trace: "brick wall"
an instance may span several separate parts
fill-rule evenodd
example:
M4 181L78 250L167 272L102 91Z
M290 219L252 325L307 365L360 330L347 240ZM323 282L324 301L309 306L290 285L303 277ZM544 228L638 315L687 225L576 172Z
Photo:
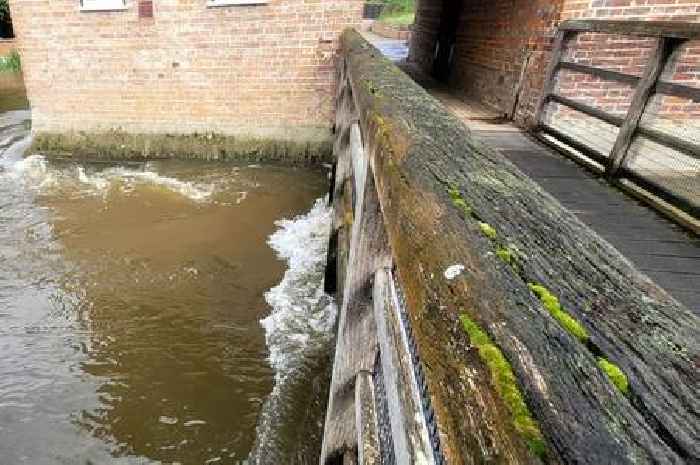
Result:
M460 22L456 48L455 67L450 83L452 87L468 95L475 97L509 115L517 102L518 108L533 105L531 94L542 86L542 71L546 65L543 60L550 43L553 27L559 16L560 1L546 0L495 0L488 2L470 0L465 2Z
M265 136L300 135L329 127L331 119L334 57L340 32L346 27L360 25L363 0L270 0L268 5L206 8L206 0L154 0L154 18L139 18L136 0L127 0L127 10L111 12L79 12L79 0L16 0L10 5L33 113L33 129L38 132L95 131L117 128L136 133L190 133L207 131Z

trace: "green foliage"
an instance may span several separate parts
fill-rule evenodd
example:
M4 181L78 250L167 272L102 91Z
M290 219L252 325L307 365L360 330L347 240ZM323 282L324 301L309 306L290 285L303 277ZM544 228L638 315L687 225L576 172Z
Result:
M477 348L479 356L489 369L492 381L496 390L503 400L510 412L515 430L524 438L531 452L541 457L545 455L546 447L539 426L532 416L525 402L510 364L490 338L468 315L462 314L459 318L465 331L468 335L471 344Z
M497 237L497 231L491 225L487 223L482 222L479 224L481 232L487 237L492 240L495 240Z
M543 286L532 283L529 283L528 286L533 293L538 296L545 308L559 323L564 329L579 340L584 343L588 342L589 336L585 328L574 318L565 311L561 306L557 297L553 295L550 291Z
M0 21L5 21L9 19L10 15L9 5L9 1L7 0L0 0Z
M382 0L385 6L379 19L382 22L397 25L408 25L413 24L415 17L415 0Z
M15 50L12 50L9 55L4 57L0 57L0 72L12 72L16 73L21 71L21 61L19 53Z
M619 391L626 395L629 391L629 384L628 379L622 370L616 365L608 361L607 359L600 357L598 360L598 365L605 373L609 379L616 387Z

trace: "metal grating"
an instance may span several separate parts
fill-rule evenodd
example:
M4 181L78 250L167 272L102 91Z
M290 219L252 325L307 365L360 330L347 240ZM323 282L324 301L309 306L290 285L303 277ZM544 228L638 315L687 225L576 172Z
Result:
M414 373L418 386L421 402L436 465L445 465L446 461L442 449L435 415L430 398L424 370L418 354L417 347L406 309L406 304L405 297L395 277L392 272L392 288L399 306L399 312L403 330L407 337Z
M384 377L380 353L378 352L375 360L373 381L374 386L378 433L380 446L381 460L382 465L396 465L389 412L388 403L384 381Z

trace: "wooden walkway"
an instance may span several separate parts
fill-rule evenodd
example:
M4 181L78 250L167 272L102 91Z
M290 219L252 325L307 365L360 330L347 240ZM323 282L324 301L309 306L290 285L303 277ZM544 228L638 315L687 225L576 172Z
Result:
M503 118L501 114L477 102L451 94L445 87L422 75L404 63L398 65L465 122L476 139L500 151L517 166L602 237L615 247L639 269L678 300L696 313L700 315L700 238L667 219L663 216L552 149L542 144ZM381 44L374 43L381 51L388 42L384 39Z
M482 142L500 150L503 154L596 232L614 246L651 279L696 313L700 315L700 239L645 205L589 172L567 158L543 145L510 124L489 124L466 120L467 124L476 138Z

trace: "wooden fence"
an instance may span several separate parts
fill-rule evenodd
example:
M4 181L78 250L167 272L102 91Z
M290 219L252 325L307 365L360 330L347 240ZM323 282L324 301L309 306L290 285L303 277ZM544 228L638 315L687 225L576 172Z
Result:
M556 35L552 56L546 76L544 92L537 113L537 130L560 141L603 166L608 179L628 179L697 218L700 217L700 147L698 139L689 134L684 137L644 125L641 120L653 95L675 96L696 103L700 103L700 87L664 81L660 78L674 51L688 41L700 39L700 24L668 22L573 20L562 23ZM564 59L564 50L578 35L587 33L619 35L654 39L656 43L642 75L638 76ZM634 88L626 114L622 116L608 112L594 105L586 104L569 95L563 95L555 93L556 77L562 69L597 77L604 81L626 84ZM617 136L609 152L605 153L571 133L547 122L545 116L551 104L559 104L617 128ZM631 163L630 148L636 139L645 139L678 153L684 166L682 171L669 167L670 173L654 173L636 170ZM645 156L657 162L663 155L660 150L651 154L648 150Z

